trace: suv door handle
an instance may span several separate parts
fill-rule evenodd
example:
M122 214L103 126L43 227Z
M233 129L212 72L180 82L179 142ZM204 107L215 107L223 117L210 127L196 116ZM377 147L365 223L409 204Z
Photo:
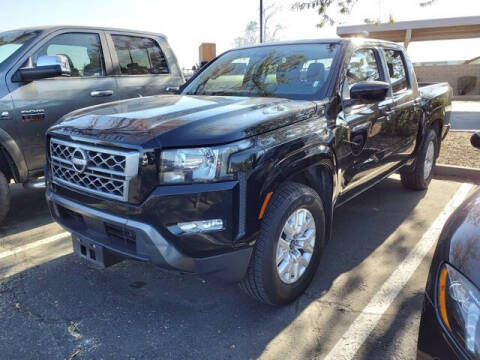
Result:
M112 96L114 92L112 91L114 90L93 90L95 91L91 91L90 96L95 97L99 97Z
M0 114L0 119L5 120L9 119L10 117L10 115L8 111L2 111Z

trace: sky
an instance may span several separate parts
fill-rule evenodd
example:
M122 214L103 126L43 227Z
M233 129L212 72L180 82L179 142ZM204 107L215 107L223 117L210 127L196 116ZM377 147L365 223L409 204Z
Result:
M246 24L250 21L258 19L259 0L100 0L0 0L1 7L0 20L0 31L39 25L77 25L115 27L159 32L166 35L179 60L181 66L189 68L198 61L198 47L203 42L213 42L217 44L217 54L234 47L234 38L243 35ZM480 15L480 0L437 0L434 5L423 8L417 5L421 0L359 0L351 14L347 16L336 14L335 18L345 25L362 24L365 18L388 20L390 13L396 21ZM284 29L279 33L278 40L312 39L336 37L336 26L329 26L319 29L316 25L320 20L315 11L291 11L292 0L264 0L265 5L276 1L282 8L272 21L283 25ZM413 61L437 61L464 60L480 56L480 38L467 40L438 41L411 43L409 47L409 54Z

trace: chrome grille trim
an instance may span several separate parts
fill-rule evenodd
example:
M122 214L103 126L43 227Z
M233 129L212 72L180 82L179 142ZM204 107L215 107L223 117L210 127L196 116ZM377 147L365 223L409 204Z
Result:
M69 187L111 199L127 202L129 194L129 184L132 178L138 174L139 162L139 153L136 151L123 151L97 146L51 138L49 146L50 156L50 165L52 172L52 181L62 186ZM81 172L74 165L72 161L73 154L76 150L80 150L88 154L87 164Z

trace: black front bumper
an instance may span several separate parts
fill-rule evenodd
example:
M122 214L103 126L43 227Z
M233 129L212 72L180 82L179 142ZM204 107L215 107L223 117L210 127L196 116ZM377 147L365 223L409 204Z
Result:
M440 322L434 305L429 298L425 296L420 324L417 351L417 360L443 360L468 359L458 347L450 335L445 332Z
M203 273L211 273L221 278L231 281L238 281L245 275L252 252L252 247L248 247L227 251L210 256L200 257L190 256L181 251L152 225L127 217L118 216L108 212L73 201L48 189L46 196L50 211L55 220L72 233L75 251L82 256L101 265L107 266L116 262L121 259L128 258L140 261L149 262L162 267L186 272Z

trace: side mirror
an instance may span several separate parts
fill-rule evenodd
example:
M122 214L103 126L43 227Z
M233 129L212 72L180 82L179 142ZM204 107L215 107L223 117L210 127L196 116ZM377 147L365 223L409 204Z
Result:
M477 132L473 134L470 139L471 143L472 146L477 148L480 149L480 132Z
M64 55L55 55L53 56L42 56L38 58L37 63L35 67L27 67L19 69L19 73L22 81L26 81L27 82L42 79L55 77L60 76L71 76L71 70L68 58Z
M381 101L385 99L389 90L390 86L388 83L379 81L367 81L354 84L350 90L350 98L353 100L357 100L368 103L373 102L377 102Z

